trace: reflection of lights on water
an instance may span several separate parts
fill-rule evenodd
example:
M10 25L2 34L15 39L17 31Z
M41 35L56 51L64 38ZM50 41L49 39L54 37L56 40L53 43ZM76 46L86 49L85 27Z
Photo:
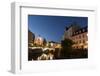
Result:
M32 61L35 60L50 60L54 59L54 54L52 54L52 50L54 53L55 49L53 48L49 48L37 47L29 47L34 50L36 49L40 49L42 53L41 55L36 57L36 59L33 58Z
M37 60L47 60L47 55L43 53L40 57L37 58Z
M37 60L52 60L53 58L53 54L48 54L48 55L43 53L40 57L37 58Z

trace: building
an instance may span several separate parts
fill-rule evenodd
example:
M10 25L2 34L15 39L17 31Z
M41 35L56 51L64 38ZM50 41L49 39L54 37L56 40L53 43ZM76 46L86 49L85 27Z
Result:
M84 27L74 32L73 33L72 38L73 42L75 42L75 44L73 46L73 47L78 49L82 48L83 49L87 49L88 47L88 43L87 30L88 30L87 27L88 26Z
M47 47L54 48L61 48L61 43L56 42L52 41L48 41L50 42L47 42Z
M34 41L35 37L34 33L32 33L29 29L28 32L28 44L29 46L33 46Z
M43 38L40 36L39 36L35 38L34 43L35 45L39 46L43 46Z
M80 48L87 49L88 47L88 36L87 38L88 29L87 28L89 27L86 26L82 28L79 27L75 25L70 25L72 26L67 27L64 34L63 39L71 39L75 44L71 47L78 49L82 49Z
M72 37L73 33L74 32L79 29L80 29L80 25L79 27L78 24L74 23L72 24L68 27L65 28L65 30L64 34L63 39L70 39Z

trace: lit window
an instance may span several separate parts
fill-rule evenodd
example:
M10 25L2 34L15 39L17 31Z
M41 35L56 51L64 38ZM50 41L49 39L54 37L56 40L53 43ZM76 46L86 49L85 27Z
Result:
M81 35L78 37L81 38Z
M78 39L78 36L76 36L76 39Z
M88 32L87 35L88 37Z
M80 42L78 43L81 43L81 39Z
M85 40L83 40L83 43L85 43Z
M84 39L84 35L83 33L83 37Z

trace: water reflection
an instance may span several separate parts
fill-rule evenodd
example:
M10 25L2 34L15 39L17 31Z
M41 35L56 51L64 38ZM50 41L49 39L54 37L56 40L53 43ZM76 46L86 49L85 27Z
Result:
M54 55L55 49L54 49L48 48L50 49L44 48L33 48L35 49L31 48L29 50L29 60L53 60L54 59Z
M42 55L37 58L37 60L52 60L54 56L54 55L50 53L48 54L43 53Z

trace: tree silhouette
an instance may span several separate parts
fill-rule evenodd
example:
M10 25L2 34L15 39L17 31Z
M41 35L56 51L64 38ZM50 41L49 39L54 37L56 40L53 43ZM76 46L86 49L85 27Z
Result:
M43 46L46 46L47 42L45 38L44 38L43 42Z
M75 43L73 41L69 39L64 39L66 40L62 40L61 43L62 48L61 51L61 57L64 58L70 58L70 55L72 54L70 54L72 50L72 45Z

